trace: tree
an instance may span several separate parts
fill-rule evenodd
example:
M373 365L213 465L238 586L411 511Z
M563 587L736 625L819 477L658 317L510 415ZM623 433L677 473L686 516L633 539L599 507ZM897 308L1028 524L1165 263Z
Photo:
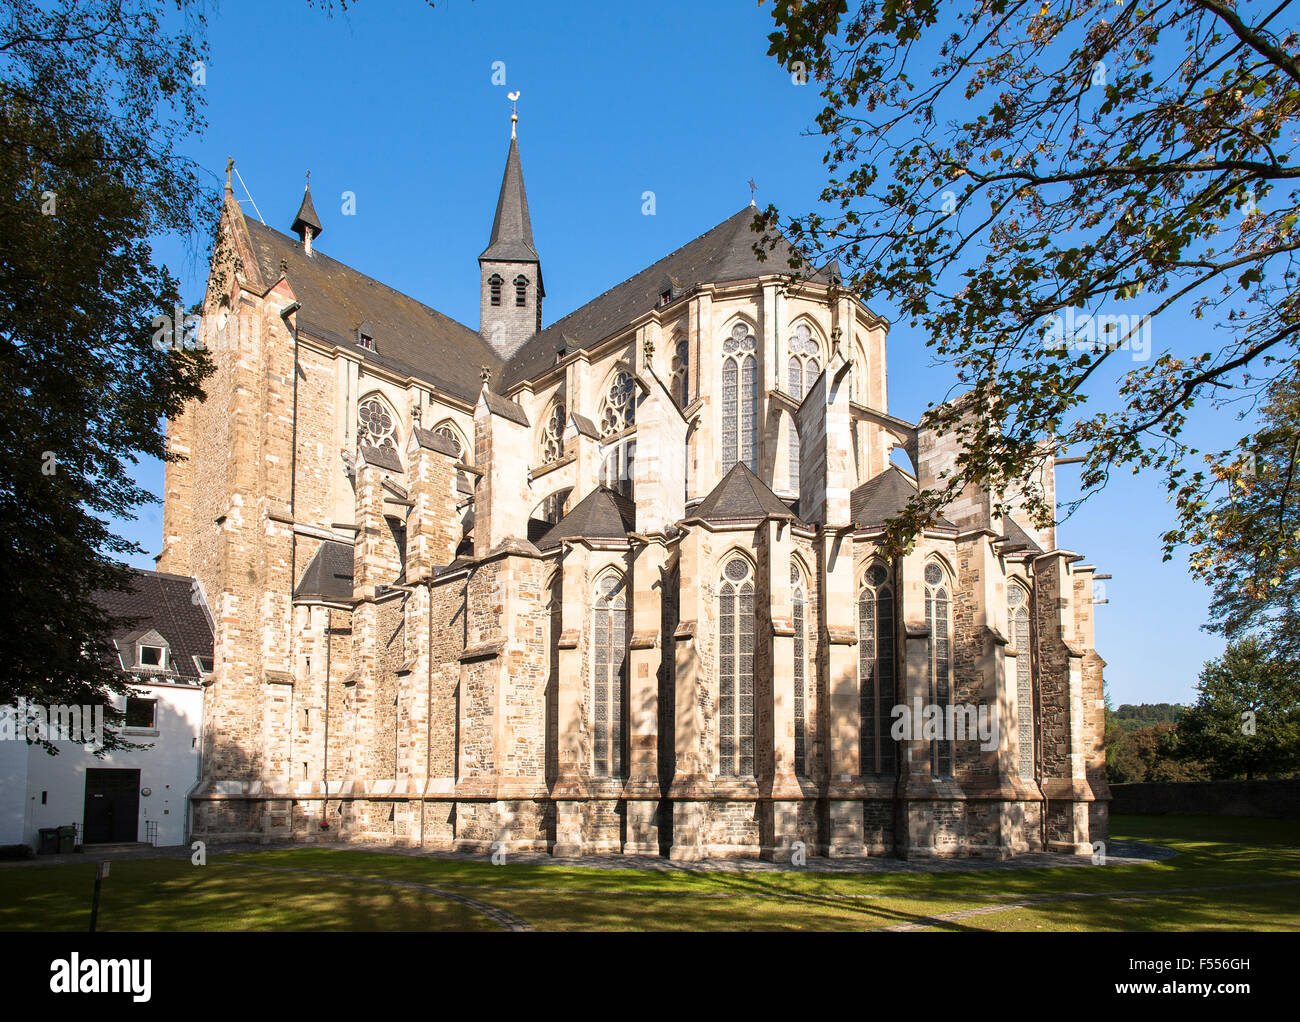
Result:
M1284 378L1271 386L1260 414L1260 427L1247 439L1250 459L1244 469L1219 478L1216 497L1202 522L1186 516L1194 569L1213 587L1208 628L1232 640L1252 633L1264 637L1273 656L1295 664L1300 662L1300 492L1300 388L1295 380Z
M1206 662L1200 676L1197 702L1182 715L1168 750L1182 762L1197 760L1207 765L1215 780L1243 776L1249 781L1258 775L1291 771L1300 766L1300 684L1293 666L1268 655L1262 644L1251 636L1229 644L1222 658Z
M1300 105L1300 64L1288 0L1252 13L1224 0L909 0L805 0L776 0L770 52L796 79L820 82L828 180L818 211L790 218L771 206L754 218L765 250L779 228L793 244L792 275L837 257L848 289L867 298L884 294L923 334L970 398L927 409L923 424L956 435L965 449L944 484L921 491L887 528L891 545L904 548L967 483L1024 494L1026 509L1041 526L1055 521L1058 513L1034 472L1058 445L1082 453L1082 500L1098 491L1117 467L1162 473L1181 517L1163 538L1167 559L1204 511L1208 488L1242 461L1240 444L1205 453L1207 468L1183 434L1189 411L1208 394L1212 410L1300 372L1295 268L1297 205L1293 156ZM1167 311L1214 319L1221 341L1195 346L1180 327L1158 318L1160 350L1153 350L1154 318Z
M177 145L202 126L200 72L206 61L202 16L188 3L161 4L140 0L12 2L0 30L0 559L6 572L0 596L5 670L0 675L0 705L23 697L40 704L107 704L106 720L118 722L107 697L126 690L109 640L114 624L94 601L96 592L124 589L130 576L118 559L140 550L111 531L109 517L129 517L151 497L132 480L129 469L140 456L167 458L161 423L200 393L210 362L202 351L155 347L156 317L173 317L180 303L179 282L152 254L150 238L172 232L197 241L213 235L219 204ZM106 731L108 748L122 742L113 729Z

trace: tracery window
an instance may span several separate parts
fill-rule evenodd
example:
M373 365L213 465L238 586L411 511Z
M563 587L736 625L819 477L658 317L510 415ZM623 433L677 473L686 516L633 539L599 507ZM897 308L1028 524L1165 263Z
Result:
M808 325L801 323L795 329L788 342L787 387L790 394L797 401L802 401L821 373L820 346ZM788 429L789 469L790 487L797 488L799 484L801 451L796 419L791 417Z
M592 649L593 675L592 707L593 759L593 775L599 777L624 777L623 733L625 671L627 644L627 614L625 585L621 578L613 574L604 576L598 581L595 596Z
M543 424L540 440L540 451L542 463L547 464L560 458L564 451L564 434L566 422L566 409L562 402L556 401L552 406L549 414Z
M635 424L636 411L635 402L635 384L630 373L626 371L620 371L613 378L603 401L599 424L601 436L612 436Z
M757 472L758 427L757 368L756 352L757 343L749 327L742 323L735 326L723 345L722 392L722 468L725 473L739 461L744 462L751 471Z
M359 446L365 446L396 451L397 447L395 417L385 402L376 395L365 399L359 404L357 438Z
M896 672L893 592L888 568L882 563L874 563L866 570L859 595L860 757L862 775L892 775L897 772L897 746L891 734L893 707L896 701Z
M676 342L670 364L670 392L678 404L680 408L685 409L689 402L689 347L687 339L681 339Z
M1030 651L1030 629L1027 592L1020 585L1012 583L1007 589L1009 634L1010 644L1015 652L1018 717L1018 772L1021 779L1032 780L1034 775L1034 714Z
M755 628L754 583L752 567L744 557L734 556L726 564L723 570L718 599L719 669L718 723L719 743L719 775L726 777L746 777L754 775L754 674Z
M808 604L803 575L797 564L792 563L790 574L793 598L793 654L794 704L793 708L795 772L802 777L807 774L806 690L808 674L807 623Z
M951 619L950 586L946 572L935 560L927 563L924 570L926 621L929 631L927 666L927 678L929 689L929 703L939 708L946 724L951 704ZM931 768L933 777L951 777L953 769L953 748L951 739L941 738L931 741Z

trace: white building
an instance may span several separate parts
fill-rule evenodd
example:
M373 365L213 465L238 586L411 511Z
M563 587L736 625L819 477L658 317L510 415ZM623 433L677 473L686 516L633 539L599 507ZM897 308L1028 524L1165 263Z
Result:
M133 677L132 695L117 698L115 705L127 713L122 735L142 748L109 752L99 758L77 741L56 741L57 756L22 738L0 740L0 845L24 843L38 849L40 829L76 824L79 841L87 845L143 841L162 846L185 843L188 834L187 797L199 777L203 679L212 671L212 621L200 591L191 578L138 570L133 592L106 594L102 601L123 623L114 640L125 671Z

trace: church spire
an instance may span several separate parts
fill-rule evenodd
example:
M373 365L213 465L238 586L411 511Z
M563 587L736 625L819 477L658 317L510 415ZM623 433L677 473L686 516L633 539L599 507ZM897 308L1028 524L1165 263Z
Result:
M291 228L294 233L298 234L303 244L305 254L312 256L312 243L314 238L319 237L323 230L313 204L310 191L310 171L307 171L307 182L302 202Z
M488 246L480 256L480 260L487 259L518 261L540 261L534 245L528 205L517 141L512 135Z
M516 133L517 113L512 110L512 133L488 245L479 257L481 276L481 307L480 332L492 348L504 359L510 358L526 340L541 329L541 308L544 291L539 256L535 247ZM510 93L511 102L517 99L518 93Z

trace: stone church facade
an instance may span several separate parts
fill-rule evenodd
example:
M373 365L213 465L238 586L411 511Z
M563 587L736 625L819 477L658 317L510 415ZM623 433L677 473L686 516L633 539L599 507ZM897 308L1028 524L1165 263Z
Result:
M228 190L200 331L216 365L204 398L171 421L160 570L196 578L216 619L214 672L205 679L201 782L192 797L193 837L213 841L373 841L437 849L788 858L801 841L810 855L1005 855L1046 848L1081 854L1107 833L1101 660L1093 645L1093 569L1018 512L994 518L995 495L971 489L900 559L880 555L881 524L954 462L953 442L888 414L885 321L837 285L834 266L792 285L781 250L757 260L748 208L545 328L541 260L534 243L517 142L512 138L488 246L481 255L481 324L477 332L320 252L321 223L307 191L289 236L246 217ZM996 721L994 738L891 734L898 704Z

